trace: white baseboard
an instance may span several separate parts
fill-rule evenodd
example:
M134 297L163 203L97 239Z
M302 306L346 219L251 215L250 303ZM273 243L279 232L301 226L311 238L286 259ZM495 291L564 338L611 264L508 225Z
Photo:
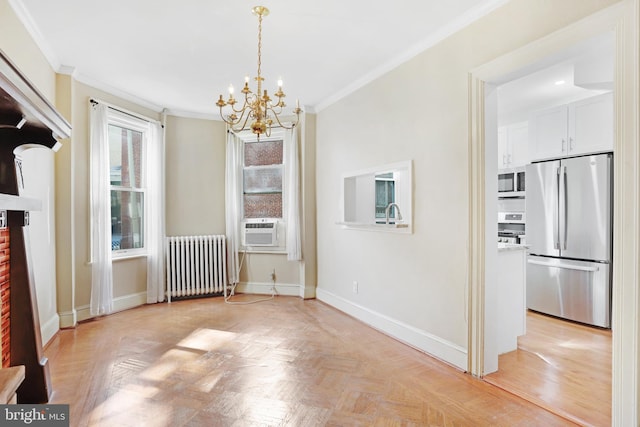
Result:
M272 292L272 282L240 282L236 287L235 292L240 293L259 294L270 295ZM291 296L299 296L304 295L304 288L298 284L293 284L275 283L276 295Z
M131 294L120 297L114 298L113 305L113 312L116 312L125 310L147 304L147 292L138 292L140 293Z
M78 319L78 315L76 309L72 310L58 313L59 319L59 328L72 328L76 326Z
M466 349L432 334L362 306L325 290L316 288L316 298L337 309L346 313L396 339L437 358L466 372L468 354Z
M45 346L49 341L59 330L61 326L61 320L60 316L56 313L50 319L43 323L41 323L41 333L42 345Z
M316 298L316 287L314 286L301 286L301 290L300 297L304 299L312 299Z
M113 311L111 314L146 304L147 292L136 293L114 298L113 303ZM88 320L94 317L90 313L90 305L84 305L77 308L78 317L78 321Z
M77 310L77 321L79 322L90 319L94 317L90 313L90 306L88 305L85 305L77 307L76 312Z

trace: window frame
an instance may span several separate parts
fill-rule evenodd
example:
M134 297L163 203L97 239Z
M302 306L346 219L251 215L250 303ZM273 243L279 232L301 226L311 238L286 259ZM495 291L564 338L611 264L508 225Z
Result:
M121 249L112 249L111 254L113 260L132 257L143 256L148 255L147 238L146 234L147 228L148 203L147 188L148 180L147 175L148 149L150 126L149 122L132 116L109 107L107 110L107 130L111 125L141 133L141 167L140 178L141 182L139 187L135 187L115 186L110 183L110 195L109 202L111 207L111 193L114 191L129 191L143 194L143 203L142 224L141 228L143 237L143 244L141 248ZM110 144L108 137L106 142Z

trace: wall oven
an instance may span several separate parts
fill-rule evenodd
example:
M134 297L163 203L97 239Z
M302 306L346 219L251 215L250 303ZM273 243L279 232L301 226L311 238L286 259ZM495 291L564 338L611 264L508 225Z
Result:
M525 212L498 212L498 243L525 244Z
M498 171L498 195L500 198L525 197L525 168L515 168L513 169L506 169Z

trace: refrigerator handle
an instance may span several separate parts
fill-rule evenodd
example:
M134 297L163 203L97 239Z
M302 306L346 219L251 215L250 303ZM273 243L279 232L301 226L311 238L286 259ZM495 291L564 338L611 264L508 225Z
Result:
M566 166L563 166L563 180L564 198L563 209L562 209L564 217L564 228L563 245L563 249L567 251L567 246L568 224L568 198L567 175L567 171Z
M560 190L560 182L561 166L558 166L556 173L556 187L555 185L556 194L554 195L556 200L555 207L556 212L554 212L555 218L559 218L559 208L560 200L559 202ZM553 221L554 233L554 249L559 250L560 248L560 235L559 237L560 228L557 219Z

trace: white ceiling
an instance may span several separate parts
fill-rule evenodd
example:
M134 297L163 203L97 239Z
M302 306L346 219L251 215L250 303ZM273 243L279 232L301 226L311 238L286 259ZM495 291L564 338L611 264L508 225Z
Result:
M164 108L178 115L218 117L216 102L219 94L226 94L230 82L239 89L245 75L256 76L257 63L257 18L250 12L253 5L262 4L272 11L263 21L262 73L270 93L275 91L278 78L283 78L288 104L292 107L297 97L308 112L321 109L501 5L508 0L397 0L393 2L354 0L334 0L312 1L288 0L225 1L219 0L120 0L98 1L76 0L8 0L57 72L71 72L79 80L159 111Z
M575 101L609 91L613 89L614 49L614 34L610 31L581 42L516 72L498 87L498 119L500 125L526 120L530 112Z

